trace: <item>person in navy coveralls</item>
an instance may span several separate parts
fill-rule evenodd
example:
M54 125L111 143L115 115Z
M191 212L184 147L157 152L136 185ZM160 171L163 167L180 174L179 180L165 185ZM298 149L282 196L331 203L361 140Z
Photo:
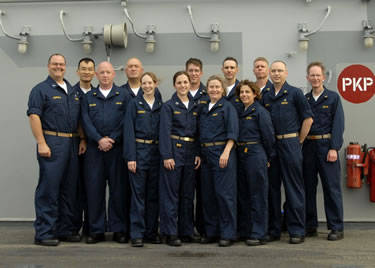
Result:
M281 233L281 230L286 232L286 213L285 209L281 215L281 188L277 186L276 188L272 187L269 187L269 204L268 202L270 212L269 215L269 229L271 233ZM263 57L257 57L253 63L253 72L256 78L256 84L260 89L262 97L270 91L272 83L269 79L269 64L267 59ZM278 160L275 156L271 159L277 163L270 163L270 167L268 168L269 178L278 179L281 185L281 180L279 167ZM279 220L274 220L274 218L279 219L280 217L282 218L281 225ZM283 208L287 207L284 201ZM277 183L271 185L277 185Z
M160 144L161 165L159 190L160 192L160 232L165 235L167 244L171 246L180 246L181 242L195 242L193 218L193 207L195 188L195 173L201 163L198 139L198 106L189 94L190 84L189 75L184 71L178 71L173 77L173 84L176 90L171 99L164 104L161 111L160 120Z
M314 114L314 122L306 139L303 146L303 173L305 182L306 200L306 236L317 236L317 231L318 223L316 201L318 178L318 174L320 176L323 190L324 204L327 221L327 226L330 231L327 239L331 241L341 240L344 236L343 211L343 204L341 188L341 170L338 152L342 146L343 142L344 122L344 113L340 98L337 93L327 89L323 84L325 77L325 68L323 64L319 62L311 62L307 69L307 79L311 85L312 90L305 95L309 103Z
M304 182L302 172L302 151L301 146L309 131L313 120L313 114L309 105L301 90L288 84L286 80L288 73L287 68L285 63L281 61L274 61L271 66L270 71L273 84L270 91L262 98L264 106L270 111L273 125L275 130L277 155L279 162L280 174L273 174L281 177L285 189L287 220L287 227L290 237L289 243L293 244L299 244L304 242L305 228L305 195ZM269 187L273 189L270 193L279 191L281 184L279 177L275 178L270 177L270 183ZM270 230L268 241L280 240L281 228L277 230ZM281 227L281 213L280 217L272 216L276 225ZM281 208L280 206L277 213L280 213ZM271 161L274 166L276 161Z
M64 78L66 62L63 54L55 53L48 60L48 69L49 75L46 80L35 86L30 93L27 113L32 131L37 143L37 156L39 167L39 179L35 194L35 205L36 219L34 223L35 233L34 244L46 246L57 246L59 241L78 242L82 239L76 231L75 221L75 210L79 179L79 168L78 155L84 153L86 149L83 133L79 128L80 102L79 94Z
M255 82L257 86L260 90L262 96L267 93L268 93L272 85L272 83L269 79L269 64L267 59L263 57L258 57L254 60L253 65L253 72L256 78Z
M248 80L244 80L239 83L236 89L236 93L244 105L239 117L239 133L237 145L238 173L237 179L238 199L238 228L237 232L239 236L245 239L247 245L254 246L265 244L267 239L268 223L268 179L267 168L271 159L275 152L275 143L274 130L269 112L258 102L261 97L260 90L256 84Z
M201 173L203 214L205 225L205 229L206 235L200 239L202 244L213 243L219 241L219 246L226 247L232 245L233 241L236 237L237 213L237 171L236 154L233 148L239 134L238 117L235 107L228 101L224 98L225 94L224 82L221 77L215 75L210 77L207 82L207 90L210 100L208 104L202 109L199 126L200 130L200 139L202 150L202 164Z
M238 85L239 81L238 79L237 81L237 74L239 70L238 63L238 61L233 57L229 57L225 58L222 65L222 69L221 69L225 79L224 84L226 88L226 93L225 97L227 101L228 101L234 105L237 111L239 111L242 107L242 103L241 103L239 98L235 93L236 86Z
M84 167L84 158L85 154L81 154L79 157L80 171L80 175L78 195L78 199L76 209L76 230L78 234L82 227L82 235L88 235L88 225L87 206L87 202L85 189L84 182L84 173L83 175ZM95 62L90 58L83 58L78 62L78 67L76 72L80 80L72 87L80 94L80 98L84 97L86 93L90 91L92 87L93 87L91 83L95 75Z
M97 68L96 75L99 81L98 88L93 89L83 98L82 105L82 120L84 129L87 136L87 150L85 158L85 168L84 172L88 204L89 232L86 243L90 244L100 242L105 240L104 234L106 231L113 232L113 240L119 243L127 243L128 239L127 234L129 227L125 216L130 214L127 210L126 195L128 191L125 181L126 177L126 168L123 159L123 124L127 103L130 97L124 89L116 86L113 82L115 75L113 67L109 62L101 62ZM109 187L108 218L107 220L106 197L106 189L107 181Z
M197 58L190 58L186 61L185 68L186 66L186 71L189 75L191 83L190 82L190 87L189 94L193 97L194 101L198 103L199 111L204 107L204 105L208 103L208 97L206 94L206 89L205 85L201 81L203 73L203 65L201 60ZM204 226L202 208L201 193L201 189L200 168L196 173L196 183L195 187L196 191L195 214L195 227L197 232L198 232L197 236L200 235L204 235Z
M144 242L150 242L156 244L160 244L161 240L158 234L159 202L159 190L158 192L160 162L159 145L159 130L160 112L162 104L160 100L155 97L155 90L158 80L155 74L150 72L146 72L140 77L143 95L139 95L130 102L128 106L124 124L124 157L129 170L129 180L131 189L130 230L131 243L133 247L142 247Z
M142 75L144 71L142 64L142 62L137 58L130 58L127 62L125 69L125 73L127 77L128 81L123 85L122 86L132 98L134 98L139 95L142 95L143 93L141 86L140 78ZM158 89L159 88L155 88L155 95L158 99L162 100L162 97Z

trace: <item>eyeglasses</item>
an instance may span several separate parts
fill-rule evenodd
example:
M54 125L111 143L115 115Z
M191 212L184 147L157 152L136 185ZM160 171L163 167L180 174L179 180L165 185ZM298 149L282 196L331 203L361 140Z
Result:
M62 67L65 66L65 63L61 63L53 62L51 63L49 64L55 67L60 66Z

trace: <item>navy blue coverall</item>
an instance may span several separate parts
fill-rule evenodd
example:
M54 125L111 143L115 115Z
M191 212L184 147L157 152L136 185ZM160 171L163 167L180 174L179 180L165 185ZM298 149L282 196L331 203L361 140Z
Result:
M87 136L87 149L85 159L85 168L84 172L88 204L89 230L90 234L99 234L107 231L114 232L128 232L129 227L126 220L126 215L129 215L128 206L126 199L125 193L129 191L126 184L126 167L123 158L123 124L127 103L130 97L124 89L113 84L113 86L107 97L104 97L97 87L85 95L82 101L82 121L85 132ZM106 152L98 150L98 142L104 137L109 137L115 141L110 151ZM108 215L108 228L107 228L106 205L106 190L107 180L109 188Z
M196 197L195 195L196 200L195 205L195 227L199 234L203 235L205 234L204 227L204 223L202 207L201 190L200 167L195 174L196 174L196 178L195 179L196 183L195 187L196 191ZM193 96L194 101L198 103L198 107L199 111L199 113L208 102L210 100L206 94L206 88L202 82L201 82L198 90L194 97Z
M77 199L75 211L76 211L75 221L76 229L77 234L81 229L82 227L82 234L87 234L88 232L88 225L87 206L87 202L83 170L84 172L84 162L85 154L82 154L78 156L79 160L80 171L79 178L79 182L77 194ZM80 86L80 81L73 86L73 88L79 93L80 99L84 98L85 94L82 90ZM82 216L84 216L84 220L83 221ZM92 84L90 88L93 88Z
M76 134L75 137L68 137L56 136L44 134L45 140L51 151L51 158L42 157L37 153L37 158L39 165L39 179L35 194L35 201L36 219L34 224L35 230L35 239L41 240L54 239L70 235L76 231L74 221L77 193L78 189L79 171L78 154L80 141L77 132L80 110L80 100L79 95L65 79L68 95L49 75L48 78L34 87L31 92L29 97L27 115L35 114L40 116L43 131L47 131Z
M229 95L224 97L226 100L233 104L237 111L239 113L242 109L243 104L242 103L239 98L240 97L236 95L235 92L237 86L240 82L240 81L236 79L234 86L231 91Z
M238 167L237 171L238 207L238 228L237 232L240 237L247 238L253 238L266 241L268 229L268 188L269 182L267 170L267 164L275 153L275 139L273 126L269 112L256 100L245 110L243 109L239 116L239 133L237 147L237 153Z
M306 139L303 146L303 172L305 181L306 203L306 229L318 228L318 222L316 200L318 177L318 172L321 179L324 197L324 204L327 221L327 226L329 230L343 231L343 205L341 187L341 171L339 158L334 162L328 162L327 159L328 150L332 149L339 151L343 143L344 121L344 113L339 94L325 88L323 92L315 102L311 92L305 95L309 103L314 114L314 122ZM329 138L327 134L331 134Z
M280 189L282 180L285 189L287 217L287 227L290 235L304 236L305 232L305 195L304 182L302 172L302 151L297 134L295 137L276 139L277 156L279 163L272 161L273 169L274 173L269 174L270 186L269 196L270 195L269 204L270 208L269 213L275 213L269 216L272 220L269 230L269 234L280 237L281 233L281 194ZM304 119L314 117L309 104L300 89L292 86L291 87L286 81L276 96L274 86L272 86L270 91L262 99L262 103L270 112L276 136L299 133ZM279 168L279 173L275 172ZM279 167L275 166L279 164Z
M227 166L221 169L219 165L219 160L229 139L237 141L239 130L237 111L233 105L223 97L208 111L209 103L204 107L200 116L200 141L202 144L202 158L201 177L203 214L205 225L205 232L208 237L219 237L222 239L236 239L237 212L237 169L236 154L234 149L231 150ZM224 142L225 144L219 145L205 146L206 143L214 143L217 142Z
M147 104L142 95L139 95L129 103L126 114L124 124L124 158L126 162L132 161L136 161L136 173L128 171L131 193L130 224L130 235L132 239L144 238L151 239L157 235L158 229L159 205L159 193L158 188L159 180L160 158L158 141L159 139L159 132L160 112L162 104L160 100L156 99L152 108Z
M188 110L175 92L171 99L164 104L161 110L160 121L160 145L161 164L159 188L160 198L160 232L164 235L177 235L182 236L193 235L194 231L193 218L193 206L195 190L195 157L200 155L198 139L198 106L189 95ZM169 159L174 159L175 163L175 170L169 170L164 167L163 161Z

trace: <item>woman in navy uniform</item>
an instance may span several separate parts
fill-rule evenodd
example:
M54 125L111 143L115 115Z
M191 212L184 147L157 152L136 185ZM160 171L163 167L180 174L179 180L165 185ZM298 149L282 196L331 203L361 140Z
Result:
M219 246L230 246L236 237L237 209L236 202L237 204L236 157L235 150L232 150L234 145L237 140L239 130L238 121L238 116L235 107L223 97L225 95L225 91L222 78L214 75L209 78L207 84L207 92L210 98L209 102L202 110L200 118L200 140L202 148L202 166L201 173L203 214L205 225L206 236L202 237L201 243L211 243L219 241Z
M267 239L268 217L268 179L267 168L275 149L275 138L271 118L269 113L258 101L261 97L260 90L256 84L248 80L245 80L240 82L236 89L236 94L244 105L239 113L239 126L240 130L237 145L238 173L238 229L237 231L240 237L246 239L246 244L250 246L255 246L265 244Z
M131 242L133 247L142 247L144 242L150 242L156 244L160 244L161 240L158 234L158 225L159 209L158 198L159 164L160 160L158 144L159 142L159 126L160 112L162 104L161 100L155 97L155 90L158 80L154 73L146 72L140 77L143 93L133 99L128 106L124 124L124 157L129 170L129 178L131 190L130 229Z
M190 84L190 79L188 74L184 71L178 71L173 78L173 83L176 91L170 100L165 103L161 109L160 124L160 151L162 163L160 174L160 230L163 235L166 235L166 241L169 246L180 246L181 242L197 242L194 236L193 213L193 207L195 187L195 172L200 167L199 146L197 141L198 123L198 107L189 94Z

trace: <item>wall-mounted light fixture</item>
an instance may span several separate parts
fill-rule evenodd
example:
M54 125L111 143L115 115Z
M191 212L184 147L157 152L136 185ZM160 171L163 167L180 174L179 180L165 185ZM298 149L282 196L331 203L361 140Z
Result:
M69 36L66 31L63 19L63 16L67 14L66 13L64 10L61 10L60 13L60 22L65 36L69 41L76 42L82 42L82 47L84 52L87 54L91 53L92 49L93 39L94 38L93 31L93 26L85 26L84 31L81 38L74 39Z
M104 25L103 33L93 33L93 26L85 26L84 31L81 38L74 39L69 36L66 31L63 19L63 16L67 14L64 10L60 10L60 22L65 36L69 41L76 42L81 42L82 44L83 51L88 54L92 51L93 40L99 37L99 36L103 36L104 41L105 45L114 46L127 47L127 29L126 24L119 24L115 25L109 24Z
M307 27L305 23L302 23L298 24L299 38L299 46L301 50L307 51L309 43L309 39L308 37L314 34L320 30L325 23L331 11L331 7L329 5L326 10L326 14L323 20L317 29L313 31L308 31Z
M211 28L210 35L203 35L198 33L195 28L192 12L191 7L189 4L187 7L191 22L194 33L197 37L205 39L209 39L210 45L210 50L214 52L216 52L218 51L220 46L219 31L219 25L217 24L211 24Z
M4 28L2 23L1 16L5 15L6 14L4 11L0 10L0 27L5 36L12 39L18 40L18 52L21 54L25 54L27 50L29 44L28 39L29 36L31 31L31 27L29 26L23 26L23 28L21 32L20 31L19 36L14 36L7 33Z
M127 1L122 1L121 4L124 8L124 12L132 27L133 33L138 37L144 39L146 44L145 49L146 52L151 53L154 51L156 42L155 37L156 30L156 26L152 24L147 25L147 28L146 35L139 34L136 30L132 19L130 16L126 7Z
M373 47L374 40L375 36L375 31L369 20L363 20L362 23L363 28L364 32L363 41L364 41L364 45L366 48L370 48Z

